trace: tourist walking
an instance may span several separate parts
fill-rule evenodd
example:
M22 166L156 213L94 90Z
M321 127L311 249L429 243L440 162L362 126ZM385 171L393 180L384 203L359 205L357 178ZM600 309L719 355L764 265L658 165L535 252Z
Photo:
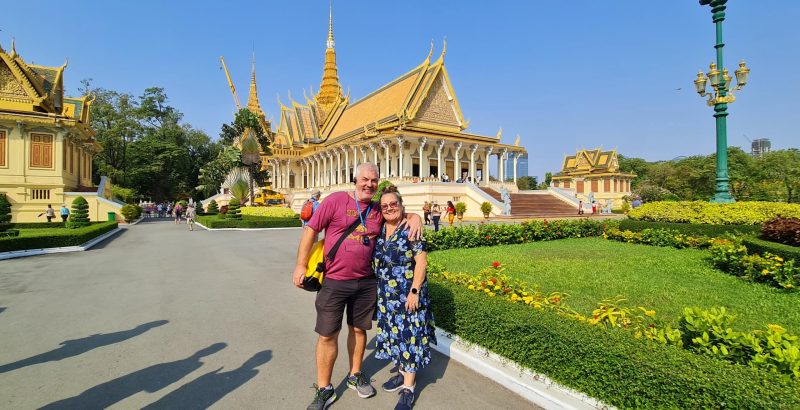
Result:
M70 212L68 208L64 205L66 204L62 204L60 210L60 215L62 219L62 222L67 222Z
M446 215L447 215L449 225L452 226L453 224L456 210L454 205L451 201L447 201Z
M377 189L379 177L378 167L370 162L357 165L355 176L355 190L351 192L336 192L325 198L303 230L292 280L296 287L302 288L310 253L320 231L325 231L324 253L328 254L336 243L344 236L340 247L332 259L324 261L325 275L321 290L317 293L315 305L317 311L315 331L319 334L316 346L317 381L314 385L315 393L314 399L307 409L312 410L326 409L338 398L330 381L338 350L338 338L345 312L348 329L348 352L350 360L350 368L346 383L349 388L355 390L361 398L367 398L377 394L368 376L361 373L361 368L367 341L367 330L371 329L377 298L377 282L371 265L373 249L383 221L378 205L371 201ZM417 215L410 215L408 224L411 228L410 238L418 238L421 230L421 218Z
M579 200L578 209L578 215L584 215L583 204L582 200Z
M53 209L51 204L48 204L44 214L46 217L48 223L52 222L52 221L55 217L55 210Z
M187 208L185 216L189 231L193 231L193 225L195 217L195 209L193 205L189 204Z
M405 211L401 196L395 186L388 186L380 197L380 207L384 221L373 255L373 265L378 282L376 359L390 360L398 367L398 373L382 385L383 390L389 392L400 391L396 409L411 409L415 398L415 382L418 371L426 367L431 362L430 344L436 344L434 322L430 307L426 276L426 242L422 239L415 241L409 240L406 224L402 222Z
M434 225L435 232L438 232L441 216L441 209L437 202L434 201L432 206L431 209L431 218Z
M321 191L315 190L311 195L308 201L306 201L301 209L300 216L301 221L303 226L305 226L311 218L316 211L320 204Z
M430 223L431 206L429 202L425 200L423 207L422 206L424 224L427 225Z
M175 220L175 224L180 224L183 210L183 208L179 201L175 206L174 209Z

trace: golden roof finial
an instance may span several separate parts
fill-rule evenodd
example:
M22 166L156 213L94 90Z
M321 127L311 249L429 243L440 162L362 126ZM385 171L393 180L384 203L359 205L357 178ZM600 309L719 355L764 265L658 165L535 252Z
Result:
M499 141L501 139L503 130L501 125L498 131L496 137Z
M446 40L446 36L443 40L443 49L439 58L441 60L443 60L446 52L446 46L447 48Z
M332 0L330 0L329 17L329 28L327 41L326 45L328 49L333 49L335 44L334 40L332 22Z
M10 56L11 58L15 58L17 55L17 53L15 47L15 39L16 38L12 37L11 46L11 52Z
M69 58L65 57L65 60L62 66L61 67L62 69L67 67L68 65L68 59Z
M253 53L252 62L251 77L249 94L247 104L247 109L256 115L263 119L265 116L259 102L257 92L256 78L255 67L255 53Z
M432 54L434 50L434 41L435 40L431 39L430 50L428 55L426 59L427 62L429 62L432 56Z
M516 139L514 145L516 146L520 146L520 136L521 135L517 134Z

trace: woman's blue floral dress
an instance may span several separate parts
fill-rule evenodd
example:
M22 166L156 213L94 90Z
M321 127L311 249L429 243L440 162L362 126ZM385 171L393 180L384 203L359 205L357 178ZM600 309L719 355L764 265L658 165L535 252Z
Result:
M414 312L408 312L405 307L407 296L410 292L413 282L415 263L414 256L426 250L426 242L422 240L415 242L408 241L408 232L403 224L387 239L385 224L377 240L373 256L373 267L378 280L378 307L377 311L378 331L376 338L377 346L375 355L376 359L390 359L405 372L412 373L430 364L430 344L436 344L434 322L430 307L427 283L427 278L419 289L419 309Z

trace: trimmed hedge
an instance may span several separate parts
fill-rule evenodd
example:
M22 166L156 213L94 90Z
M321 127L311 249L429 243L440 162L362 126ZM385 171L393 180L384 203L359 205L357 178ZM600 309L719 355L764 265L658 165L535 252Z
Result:
M425 233L429 251L459 248L472 248L486 246L526 243L538 241L597 236L602 235L606 230L617 226L617 221L605 220L601 221L585 219L571 220L532 220L517 224L489 224L467 225L442 228L438 232L428 229Z
M242 216L256 216L276 218L299 218L299 215L290 208L273 206L272 207L258 206L247 206L239 208Z
M740 233L750 235L757 235L760 231L761 225L722 225L702 224L667 222L647 221L627 219L620 222L619 229L623 231L627 230L637 232L647 229L662 229L675 230L687 235L699 235L711 237L717 237L722 236L728 233Z
M297 218L273 218L250 216L243 216L241 220L222 218L216 215L197 216L197 222L210 229L231 228L265 228L288 227L297 227L302 226L301 221Z
M11 227L15 229L28 229L51 228L61 228L65 227L65 222L49 222L51 223L43 222L26 222L24 223L12 223Z
M108 222L94 223L88 226L77 228L30 229L28 230L22 229L19 237L7 238L0 238L0 252L33 249L82 245L92 239L117 228L118 222Z
M779 256L786 260L793 260L800 262L800 247L796 247L764 240L754 237L746 237L742 239L742 243L747 249L750 254L757 253L762 255L766 252Z
M622 331L612 331L565 318L546 310L531 312L530 307L492 298L441 281L431 281L429 288L437 326L505 357L525 367L546 375L555 381L581 391L606 403L621 408L800 408L800 383L788 380L779 375L751 369L634 337Z
M682 202L655 202L647 203L630 211L628 214L631 219L667 222L694 223L703 224L717 224L752 225L761 224L778 216L800 218L800 204L793 204L766 202L740 202L729 204L710 203L705 201L684 201Z

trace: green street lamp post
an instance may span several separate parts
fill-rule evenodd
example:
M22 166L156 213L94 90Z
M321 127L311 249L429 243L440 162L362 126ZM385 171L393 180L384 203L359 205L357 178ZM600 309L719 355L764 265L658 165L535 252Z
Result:
M727 114L727 105L735 101L734 90L739 90L746 85L748 75L750 71L745 65L745 61L739 62L739 67L735 72L737 85L734 89L730 88L732 79L723 64L723 55L722 24L724 20L727 0L699 0L700 6L711 5L712 19L716 27L716 63L711 63L707 75L700 71L694 81L698 94L702 97L708 96L707 105L714 107L716 122L716 168L715 193L710 202L723 203L731 203L736 202L730 192L728 170L726 120ZM710 81L713 92L706 92L706 85Z

